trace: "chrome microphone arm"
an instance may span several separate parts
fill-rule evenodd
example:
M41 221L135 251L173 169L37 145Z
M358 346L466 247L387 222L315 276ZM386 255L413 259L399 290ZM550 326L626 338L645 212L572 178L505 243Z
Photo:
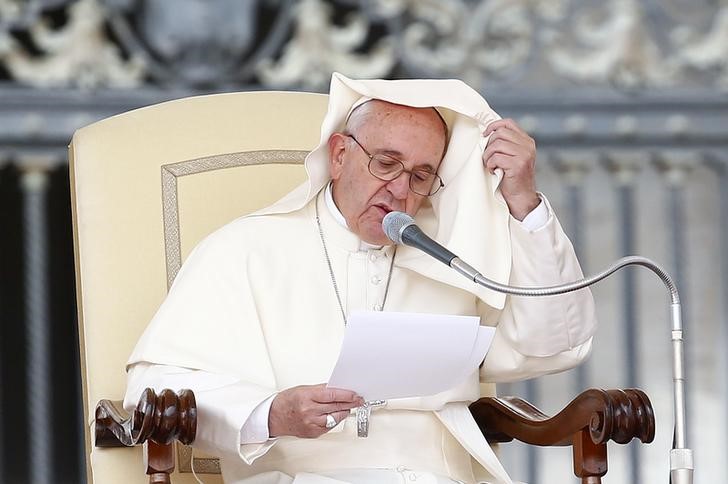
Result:
M639 256L628 256L620 259L604 270L590 277L564 284L537 288L517 287L500 284L485 277L478 271L457 257L453 258L448 265L476 283L491 290L506 294L522 296L542 296L557 295L575 291L584 288L602 280L618 270L629 265L638 265L648 268L657 275L670 292L672 329L673 356L674 410L674 443L670 453L670 475L672 484L692 484L694 467L692 450L687 447L686 422L684 354L680 299L676 285L668 273L657 264L649 259Z
M638 265L648 268L656 274L670 291L672 324L674 403L674 440L670 455L670 475L672 484L693 484L693 451L687 447L686 422L684 357L680 299L676 285L666 271L649 259L638 256L630 256L622 258L606 269L594 276L569 283L546 287L517 287L501 284L484 277L481 273L423 233L416 225L412 217L402 212L392 212L383 217L382 228L388 238L397 244L405 244L419 249L448 265L474 282L491 290L506 294L524 296L546 296L563 294L581 289L600 281L623 267L630 265Z

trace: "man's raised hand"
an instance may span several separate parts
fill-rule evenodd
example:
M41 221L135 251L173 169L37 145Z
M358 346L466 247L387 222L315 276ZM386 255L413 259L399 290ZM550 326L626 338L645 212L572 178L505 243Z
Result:
M540 204L540 199L536 191L535 180L536 145L534 140L519 126L511 119L502 119L489 124L482 136L490 136L482 158L485 166L491 173L498 167L505 173L500 185L500 190L508 206L510 212L516 219L521 220Z

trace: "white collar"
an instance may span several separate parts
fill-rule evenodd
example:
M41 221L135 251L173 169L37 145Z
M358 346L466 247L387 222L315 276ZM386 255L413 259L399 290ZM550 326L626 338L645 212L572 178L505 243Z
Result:
M344 217L336 205L333 199L332 188L332 182L330 181L327 185L325 191L325 199L326 205L334 219L342 226L348 229L348 226Z

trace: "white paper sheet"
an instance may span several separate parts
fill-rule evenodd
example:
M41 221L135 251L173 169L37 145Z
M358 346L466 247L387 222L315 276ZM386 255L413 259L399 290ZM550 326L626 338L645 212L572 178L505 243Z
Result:
M384 312L355 312L349 316L340 355L328 383L329 387L341 388L355 391L366 400L387 399L433 395L453 388L474 372L484 358L491 343L496 328L480 326L478 317L433 314Z

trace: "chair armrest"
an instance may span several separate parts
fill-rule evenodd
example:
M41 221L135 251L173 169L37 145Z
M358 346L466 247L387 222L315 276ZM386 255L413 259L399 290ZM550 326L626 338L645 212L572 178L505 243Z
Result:
M120 402L113 402L109 400L98 401L95 412L95 438L94 442L96 447L129 447L145 443L145 460L151 483L170 483L169 475L175 468L174 447L175 440L188 445L194 441L196 435L197 419L197 412L194 394L191 390L182 390L178 393L165 389L158 395L148 387L142 394L134 411L129 415L123 409Z
M655 421L653 408L647 395L639 389L612 390L590 389L580 394L555 416L549 417L528 402L516 397L490 397L482 398L470 405L471 412L487 440L491 442L507 442L514 439L530 444L544 446L572 446L574 434L586 429L595 444L605 443L611 440L624 445L637 437L644 443L653 442L655 430Z
M95 447L106 447L134 446L150 440L163 445L178 440L184 444L190 445L195 439L197 423L197 412L194 394L191 390L181 390L178 394L165 388L158 396L153 389L147 388L142 394L134 411L129 415L121 408L121 403L103 399L97 404L95 414Z
M470 410L483 434L489 442L507 442L514 439L529 444L543 446L573 446L574 464L574 473L585 482L601 482L600 477L607 473L607 462L606 443L611 440L624 445L636 437L644 443L653 442L655 434L655 420L653 408L647 395L639 389L612 390L590 389L580 394L561 411L552 417L546 415L528 402L516 397L485 397L471 404Z

